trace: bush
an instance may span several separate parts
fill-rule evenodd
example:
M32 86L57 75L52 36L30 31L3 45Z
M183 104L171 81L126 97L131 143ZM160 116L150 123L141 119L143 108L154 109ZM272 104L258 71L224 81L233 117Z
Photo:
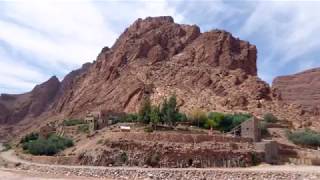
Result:
M79 126L78 127L78 132L89 133L89 125L87 124L83 124Z
M126 153L127 152L122 152L120 155L120 159L122 163L126 163L128 161L128 157Z
M97 142L97 144L102 144L104 142L103 139L99 139Z
M261 135L264 136L268 136L269 135L268 128L267 130L268 123L264 121L261 121L260 124Z
M67 138L56 136L58 135L53 134L48 137L48 139L47 139L40 137L38 139L23 143L23 149L29 153L35 155L53 155L65 149L74 145L72 140Z
M215 112L210 112L208 115L208 121L207 119L205 126L203 127L208 128L218 128L221 123L224 119L225 117L223 113Z
M31 132L33 133L28 134L20 140L20 142L21 144L26 143L30 141L37 140L39 138L39 134L37 133Z
M205 123L207 122L208 118L206 114L207 113L199 109L196 109L192 111L190 115L190 118L189 118L192 124L192 125L200 127L204 127Z
M78 119L70 119L68 120L64 120L63 123L64 126L74 126L80 124L85 124L85 121Z
M153 167L158 166L160 161L160 155L157 153L153 153L155 154L151 154L146 161L146 164Z
M153 132L153 128L148 126L144 128L144 132L150 133Z
M10 144L9 143L5 143L3 144L4 148L2 151L7 151L11 149L12 148Z
M120 118L120 122L137 122L138 120L138 114L131 113L133 114L127 114L123 116Z
M264 121L270 123L276 123L278 120L276 116L275 117L272 113L268 113L264 115L263 120Z
M293 142L295 144L310 147L315 147L320 146L320 133L313 131L309 130L305 130L303 131L298 131L292 132L287 134L289 140Z
M252 116L249 114L240 113L236 114L228 114L224 116L222 120L218 121L218 123L216 129L220 130L221 131L227 132L231 131L231 130L245 121L251 118Z

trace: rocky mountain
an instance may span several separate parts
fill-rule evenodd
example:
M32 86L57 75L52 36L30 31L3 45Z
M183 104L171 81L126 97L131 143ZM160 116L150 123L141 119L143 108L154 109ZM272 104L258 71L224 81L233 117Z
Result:
M40 115L44 111L48 108L48 105L52 102L55 95L59 88L60 82L56 77L52 77L47 81L41 84L36 86L31 92L23 94L18 95L2 94L0 97L0 123L5 124L13 124L18 122L28 117L32 118Z
M274 79L272 87L279 93L281 100L289 104L296 104L301 106L305 111L315 115L320 115L320 68L316 68L302 72L297 74L286 76L278 77Z
M178 96L183 110L187 111L194 108L220 109L227 106L230 110L235 107L244 109L262 99L269 100L269 89L268 85L256 77L257 72L256 65L256 47L247 42L235 38L228 32L217 30L201 33L199 27L195 26L175 24L171 17L159 17L155 18L138 19L123 33L111 48L104 48L88 71L76 80L72 88L65 91L54 108L58 112L73 116L89 110L109 109L108 110L132 112L137 110L138 105L144 96L149 96L156 102L164 97L174 93Z
M21 95L2 95L0 103L0 123L13 123L27 119L31 117L35 118L41 116L42 120L51 119L55 116L68 117L82 117L87 111L100 110L106 110L126 112L136 112L144 97L149 96L151 100L157 103L165 97L175 93L182 111L189 112L198 107L209 111L221 111L228 112L245 111L260 116L267 112L272 112L284 120L297 121L304 119L312 120L303 116L299 108L278 102L277 92L270 89L269 85L257 77L257 48L248 42L240 40L224 30L214 30L202 33L197 25L184 25L175 23L171 17L149 17L145 19L139 19L123 32L112 47L104 47L93 64L86 64L80 69L69 73L61 83L54 77L45 83L38 86L29 93Z

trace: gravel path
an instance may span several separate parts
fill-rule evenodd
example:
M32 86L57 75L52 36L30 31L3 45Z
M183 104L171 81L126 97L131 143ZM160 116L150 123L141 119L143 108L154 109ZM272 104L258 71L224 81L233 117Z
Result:
M16 156L13 150L11 150L0 153L0 158L1 158L9 162L22 164L16 168L25 172L36 172L53 176L62 176L66 177L71 176L76 176L77 178L86 177L114 179L222 179L286 179L298 179L313 180L320 179L320 167L314 166L269 166L269 165L246 168L200 168L202 169L194 168L179 168L175 169L165 168L158 169L158 168L123 167L111 167L89 166L71 166L63 165L41 164L23 160Z

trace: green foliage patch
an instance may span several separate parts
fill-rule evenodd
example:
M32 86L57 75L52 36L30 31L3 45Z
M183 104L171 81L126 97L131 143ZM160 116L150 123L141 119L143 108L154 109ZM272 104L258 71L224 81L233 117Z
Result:
M230 114L225 114L218 112L209 112L207 115L206 113L202 111L197 110L192 113L192 114L190 118L190 121L192 124L201 128L211 129L215 129L221 131L227 132L231 130L235 127L239 125L243 122L253 117L249 114L242 113Z
M89 125L87 124L82 124L78 126L78 132L87 133L89 133Z
M278 122L278 118L271 113L268 113L264 115L263 120L266 122L270 123L274 123Z
M291 132L288 132L287 135L288 139L294 143L295 144L310 147L316 147L320 146L320 133L310 130L307 129L307 130Z
M66 119L68 120L64 120L63 123L64 126L73 126L81 124L85 124L85 121L78 119Z
M179 112L179 108L177 105L177 100L175 95L171 95L168 99L166 98L159 106L151 104L151 102L149 98L145 99L138 112L137 117L138 122L140 122L144 124L151 124L153 128L157 128L156 127L159 123L161 124L165 124L171 126L173 126L178 122L187 120L187 116L184 114Z
M39 137L35 139L33 138L23 142L22 145L23 150L25 150L25 152L35 155L48 155L50 156L55 154L65 149L74 145L73 141L71 139L63 137L58 136L54 134L52 134L46 139L42 137Z

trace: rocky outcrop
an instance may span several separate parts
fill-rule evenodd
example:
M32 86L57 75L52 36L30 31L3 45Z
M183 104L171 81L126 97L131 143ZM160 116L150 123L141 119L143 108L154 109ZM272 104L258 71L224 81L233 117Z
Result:
M111 48L104 47L97 59L83 75L77 77L70 89L62 95L55 108L59 112L72 116L81 114L87 110L97 110L101 109L131 112L136 111L143 97L150 96L153 101L157 102L164 97L174 93L178 96L179 101L184 102L181 109L188 111L197 107L213 110L223 109L227 104L229 109L245 109L254 101L262 99L269 99L269 88L267 84L256 78L257 71L256 66L256 47L247 42L235 38L228 32L217 30L201 33L199 27L192 25L184 25L176 24L171 17L156 17L136 20L129 28L128 27ZM248 90L247 85L254 88ZM226 102L226 97L231 99Z
M59 80L54 76L47 81L41 84L36 86L31 92L24 94L18 95L2 94L0 97L0 124L14 124L28 117L34 118L40 115L40 114L48 109L48 107L53 100L59 88L60 84Z
M161 102L163 98L172 94L176 94L181 110L187 112L200 108L207 111L217 111L232 112L245 111L261 117L265 112L272 112L281 119L292 121L311 118L299 117L303 114L299 108L278 104L279 95L275 91L271 91L269 85L257 77L257 69L256 65L257 53L256 47L248 42L241 40L222 30L214 30L202 33L198 26L177 24L171 17L149 17L145 19L138 19L122 33L113 46L103 48L95 61L90 64L86 64L81 68L68 74L61 83L54 79L47 82L49 88L38 86L33 91L40 95L35 97L32 92L21 95L2 95L0 102L0 123L13 123L31 116L43 115L42 119L54 119L55 115L60 117L55 119L70 117L82 117L86 112L99 110L123 112L136 112L144 97L148 96L155 103Z
M309 112L314 115L320 115L320 68L316 68L318 69L313 69L309 70L296 74L287 76L277 77L273 82L272 86L275 92L280 100L289 104L295 104L301 106L305 111Z

